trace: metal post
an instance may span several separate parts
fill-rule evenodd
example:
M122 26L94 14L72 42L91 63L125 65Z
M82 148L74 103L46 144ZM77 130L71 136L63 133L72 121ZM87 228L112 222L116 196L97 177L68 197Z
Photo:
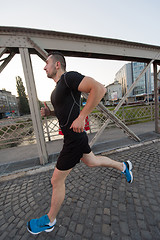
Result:
M151 122L153 119L153 104L151 102L149 105L151 109Z
M47 52L45 50L38 46L38 44L34 42L31 38L28 37L27 39L29 43L33 46L34 50L35 48L38 54L41 58L42 60L46 61L47 57Z
M48 124L47 117L45 117L44 120L46 127L47 133L48 141L52 141L51 140L49 132Z
M150 78L149 69L147 73L148 74L146 74L148 79L147 80L147 103L149 106L149 76Z
M154 61L153 67L154 71L154 94L155 110L155 131L156 133L160 133L160 127L158 126L159 118L159 101L158 97L159 97L158 91L158 87L157 72L157 65Z
M7 50L7 48L0 47L0 58Z
M23 67L26 83L27 88L29 97L29 101L33 125L35 132L37 143L38 151L40 159L40 163L43 165L48 162L48 157L44 135L42 125L42 120L40 114L39 106L38 101L35 84L34 79L33 71L31 61L31 59L27 48L19 48L20 53Z
M4 62L1 64L0 69L0 74L3 70L11 60L14 56L15 54L13 51L5 60L4 58Z

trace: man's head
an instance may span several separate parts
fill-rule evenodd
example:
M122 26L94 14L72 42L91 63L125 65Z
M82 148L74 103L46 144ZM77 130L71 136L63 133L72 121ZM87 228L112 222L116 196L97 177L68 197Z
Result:
M66 71L66 62L63 54L57 51L58 52L50 52L48 55L48 57L51 56L51 58L55 60L56 62L60 62L62 70L65 71Z
M49 78L53 78L54 79L58 72L59 71L61 73L66 71L66 62L64 56L59 52L50 52L48 55L46 62L46 66L44 68L45 72L46 70L47 75Z

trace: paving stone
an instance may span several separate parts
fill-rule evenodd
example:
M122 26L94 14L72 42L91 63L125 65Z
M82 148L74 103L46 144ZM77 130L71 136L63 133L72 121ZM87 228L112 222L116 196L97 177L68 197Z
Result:
M20 240L21 238L21 236L16 234L16 237L15 235L14 240Z
M1 224L1 228L0 228L2 232L6 230L8 226L8 223L5 222L2 226Z
M111 233L112 231L117 235L119 235L120 231L119 222L112 222L111 225Z
M21 236L26 233L26 224L27 223L23 224L19 231L19 233Z
M0 225L1 227L4 223L5 224L4 214L3 216L2 214L2 219L0 221Z
M67 229L66 227L62 226L60 226L60 227L57 234L58 236L63 237L65 236Z
M102 240L102 236L96 233L94 235L93 233L92 239L95 240Z
M101 218L103 218L99 215L96 215L94 220L96 223L100 223L101 222Z
M20 228L25 224L24 221L25 220L20 220L16 227L19 229Z
M120 225L120 229L123 234L129 235L129 230L128 223L126 222L120 222L119 225Z
M111 232L111 226L108 224L102 224L102 233L107 236L110 236Z
M137 220L138 225L140 229L142 229L146 230L147 228L146 222L143 220Z
M14 221L15 217L15 215L14 217L12 213L12 216L9 218L8 218L7 222L10 223L12 223Z
M142 239L149 240L153 240L151 233L149 231L141 230Z
M93 233L100 233L102 230L102 224L94 224L93 229L92 228Z
M11 210L9 213L8 211L5 215L6 219L9 219L13 214Z
M76 233L81 234L82 234L84 228L82 224L77 224L76 229Z
M11 239L15 239L13 238L15 237L18 230L17 228L13 228L11 232L9 232L9 236Z
M76 227L76 222L75 221L71 221L69 224L69 230L73 232L75 231Z
M109 215L110 217L110 209L108 208L104 208L104 213L105 215Z
M74 233L73 232L69 232L69 230L65 236L65 240L73 240L74 238Z
M91 239L92 233L92 231L91 230L86 228L84 231L83 236L87 238L85 239Z
M0 240L6 240L8 235L8 231L4 231L1 233Z

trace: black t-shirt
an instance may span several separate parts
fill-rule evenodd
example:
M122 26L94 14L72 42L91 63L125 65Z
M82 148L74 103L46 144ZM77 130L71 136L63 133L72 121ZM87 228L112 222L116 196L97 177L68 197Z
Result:
M60 79L57 83L56 87L53 91L51 95L51 102L54 107L55 114L59 121L60 126L64 135L65 135L72 132L73 134L73 130L70 130L70 127L73 121L79 116L80 110L80 102L81 92L78 91L78 87L80 83L84 77L85 76L77 72L68 72L63 74Z

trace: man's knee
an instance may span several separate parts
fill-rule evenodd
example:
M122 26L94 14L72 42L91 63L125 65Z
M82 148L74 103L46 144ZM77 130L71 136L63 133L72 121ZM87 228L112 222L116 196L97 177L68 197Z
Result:
M92 168L97 166L97 161L96 157L93 153L91 154L84 154L82 160L88 167Z
M52 187L54 182L53 176L52 174L51 180L50 178L51 183Z
M51 180L52 188L56 189L57 188L61 188L62 185L65 184L65 180L61 180L54 177L52 177Z
M52 186L56 187L57 186L61 185L65 183L66 178L70 172L71 170L72 169L64 171L58 170L57 167L54 171L53 176L52 174L51 182Z
M64 179L59 178L58 176L53 174L52 179L51 177L51 182L52 186L56 187L57 186L60 184L64 183Z
M95 167L95 165L93 161L83 161L87 166L91 168Z

